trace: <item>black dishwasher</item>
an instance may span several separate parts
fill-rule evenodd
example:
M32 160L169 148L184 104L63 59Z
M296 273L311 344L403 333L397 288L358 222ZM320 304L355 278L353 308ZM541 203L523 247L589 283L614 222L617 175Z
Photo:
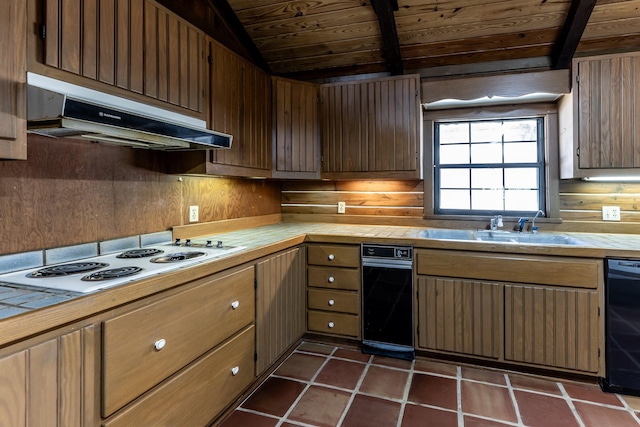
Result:
M605 291L605 322L606 340L605 344L606 378L602 378L600 382L602 389L610 392L640 395L640 260L626 259L607 259Z
M412 246L366 244L362 244L362 321L363 353L374 354L411 360L414 358L413 290L413 250Z

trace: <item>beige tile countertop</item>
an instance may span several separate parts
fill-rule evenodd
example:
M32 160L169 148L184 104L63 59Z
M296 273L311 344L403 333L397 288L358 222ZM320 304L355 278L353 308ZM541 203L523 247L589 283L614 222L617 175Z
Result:
M363 242L409 244L417 248L489 252L500 253L602 258L609 257L640 258L640 235L573 233L563 233L583 241L585 245L577 246L547 245L428 239L420 236L426 228L416 227L336 224L320 223L278 223L274 224L219 233L211 232L215 225L209 227L207 235L185 234L197 229L174 230L174 237L191 238L196 242L209 239L215 241L222 240L225 245L240 245L246 248L226 258L214 260L171 272L87 294L71 295L63 300L54 298L50 299L51 304L35 304L26 311L19 311L0 320L0 346L49 330L76 322L139 299L236 266L252 262L258 259L305 242L312 243L356 244Z

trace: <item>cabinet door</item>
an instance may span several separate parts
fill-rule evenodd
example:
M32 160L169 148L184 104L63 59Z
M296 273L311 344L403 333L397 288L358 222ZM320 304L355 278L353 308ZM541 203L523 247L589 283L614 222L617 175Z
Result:
M243 176L256 176L271 177L271 83L270 76L217 42L211 40L210 103L210 125L211 129L233 135L232 149L224 150L210 150L209 162L213 164L208 168L207 173Z
M113 0L109 1L85 0L81 2L66 0L45 0L45 14L46 36L44 43L44 64L109 85L137 93L199 113L204 113L206 79L205 38L203 33L153 1L147 0Z
M26 0L18 0L7 2L0 17L0 38L3 42L0 46L0 95L0 159L26 159L26 92L26 38L27 30L26 9Z
M467 280L418 276L418 346L425 349L436 350L488 357L498 359L502 354L502 339L503 285L494 283Z
M99 384L96 380L99 336L93 325L40 343L7 356L0 358L0 424L10 426L93 426L99 424L98 400L99 394Z
M319 97L319 85L273 77L272 82L273 104L273 134L274 138L273 151L273 177L284 178L297 178L320 179L320 134L318 105Z
M362 176L382 178L420 178L420 133L419 76L411 75L360 82L355 82L321 85L321 107L323 159L323 178L355 177Z
M593 373L599 370L599 346L598 333L599 323L598 296L597 291L585 290L552 288L533 286L505 285L505 360L535 364Z
M612 56L601 59L581 60L577 61L577 90L578 96L577 107L579 158L579 167L583 169L636 168L640 166L640 120L637 116L637 112L640 107L640 54L629 54L622 56Z
M257 353L256 370L258 376L282 355L305 331L305 248L297 248L274 256L258 263L256 267L257 288L256 293L256 349Z

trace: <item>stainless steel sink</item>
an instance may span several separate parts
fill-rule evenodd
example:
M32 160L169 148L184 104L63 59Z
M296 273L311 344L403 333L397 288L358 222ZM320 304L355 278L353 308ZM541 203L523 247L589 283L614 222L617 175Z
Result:
M505 231L479 230L436 229L428 229L421 232L421 237L432 239L441 240L476 241L499 243L512 243L525 244L579 246L586 244L578 239L564 234L550 233L521 233Z

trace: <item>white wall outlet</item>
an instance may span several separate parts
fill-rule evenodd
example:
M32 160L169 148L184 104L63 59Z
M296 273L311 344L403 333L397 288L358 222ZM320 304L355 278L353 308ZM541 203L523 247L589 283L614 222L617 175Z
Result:
M602 206L602 219L605 221L620 221L620 207L618 206Z
M189 222L198 222L199 218L199 207L197 206L190 206L189 209Z
M346 203L344 202L338 202L337 207L337 212L340 214L344 214L346 210Z

